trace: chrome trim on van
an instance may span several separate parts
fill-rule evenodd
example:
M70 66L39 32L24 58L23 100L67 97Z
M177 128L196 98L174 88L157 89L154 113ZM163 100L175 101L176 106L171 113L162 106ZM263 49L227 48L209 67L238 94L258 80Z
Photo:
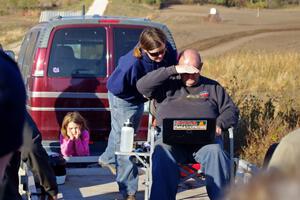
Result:
M107 93L93 93L75 92L32 92L28 91L28 96L32 98L36 97L37 98L59 98L85 98L92 99L94 98L107 99Z
M33 111L110 111L110 108L62 108L46 107L32 107L28 105L26 105L27 109ZM149 110L144 110L143 115L147 115L149 114Z
M72 107L68 108L63 108L47 107L32 107L28 105L26 105L27 109L33 111L110 111L110 109L108 108L96 108L92 107L80 108L75 108L77 107L71 108Z

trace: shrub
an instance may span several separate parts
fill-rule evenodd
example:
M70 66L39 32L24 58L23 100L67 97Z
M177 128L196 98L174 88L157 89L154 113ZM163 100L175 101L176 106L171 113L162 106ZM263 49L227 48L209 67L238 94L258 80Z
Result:
M267 149L272 143L277 142L285 135L293 129L300 126L300 99L297 91L300 86L300 81L298 77L300 54L295 52L275 52L269 53L261 51L241 51L241 52L224 55L220 57L208 59L203 68L203 74L216 79L224 86L240 110L240 120L236 131L235 140L238 154L243 158L259 165L261 165Z
M269 0L267 1L268 3L267 4L268 8L278 8L282 6L282 0Z

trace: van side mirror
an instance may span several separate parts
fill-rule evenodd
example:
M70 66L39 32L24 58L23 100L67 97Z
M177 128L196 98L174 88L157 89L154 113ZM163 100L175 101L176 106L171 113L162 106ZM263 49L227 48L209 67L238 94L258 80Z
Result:
M15 60L15 55L14 51L10 50L5 50L4 52L14 60Z

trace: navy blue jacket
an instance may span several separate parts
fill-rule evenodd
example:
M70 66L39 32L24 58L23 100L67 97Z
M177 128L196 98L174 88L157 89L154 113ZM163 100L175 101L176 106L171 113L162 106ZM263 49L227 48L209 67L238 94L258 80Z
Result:
M138 80L149 72L150 72L161 67L166 67L177 64L177 51L173 49L170 43L167 43L166 47L167 49L164 58L161 62L157 63L157 62L151 60L145 52L140 59L133 56L133 49L125 55L120 58L117 68L114 71L109 78L107 84L107 88L110 92L116 96L129 102L138 104L147 101L141 94L137 91L136 84Z
M16 63L7 55L0 49L0 124L2 135L1 133L0 152L0 157L1 157L13 151L15 151L21 146L22 142L22 136L23 126L25 114L25 106L26 98L25 87L18 67Z

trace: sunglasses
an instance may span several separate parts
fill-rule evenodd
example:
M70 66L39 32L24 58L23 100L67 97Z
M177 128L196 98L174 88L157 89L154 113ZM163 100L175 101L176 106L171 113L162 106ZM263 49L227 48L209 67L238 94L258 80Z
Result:
M152 53L148 51L149 55L153 57L158 57L160 55L164 54L166 50L166 48L163 48L163 49L157 52L152 52Z

